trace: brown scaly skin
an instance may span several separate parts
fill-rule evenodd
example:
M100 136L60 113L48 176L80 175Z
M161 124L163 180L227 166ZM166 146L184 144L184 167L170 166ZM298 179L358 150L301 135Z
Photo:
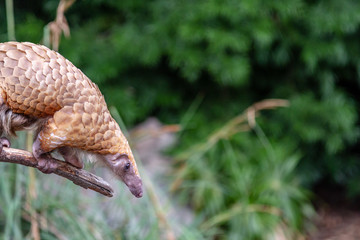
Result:
M118 175L136 197L142 197L142 182L132 153L128 143L117 124L111 116L109 112L103 96L97 86L92 82L77 68L73 64L58 53L40 45L36 45L32 43L7 42L0 44L0 126L0 135L14 135L16 131L34 128L38 130L33 146L33 155L38 160L40 169L45 173L51 173L57 168L56 162L51 161L50 153L56 149L63 156L66 161L77 167L82 168L83 164L73 149L80 149L97 155L114 173ZM6 141L0 141L0 145L8 146Z

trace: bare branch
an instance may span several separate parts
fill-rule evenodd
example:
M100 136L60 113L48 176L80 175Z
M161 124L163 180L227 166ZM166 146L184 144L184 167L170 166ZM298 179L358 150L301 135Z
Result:
M70 180L75 184L80 186L86 189L91 189L108 197L113 197L113 190L110 185L101 178L97 176L82 169L79 169L63 161L58 160L54 159L58 162L59 166L54 173ZM0 162L7 162L19 164L31 167L38 168L37 160L33 157L32 153L22 150L4 147L2 152L0 154Z

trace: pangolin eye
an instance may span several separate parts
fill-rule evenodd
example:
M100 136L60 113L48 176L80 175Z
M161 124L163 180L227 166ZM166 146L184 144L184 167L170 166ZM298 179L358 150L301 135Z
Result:
M125 172L126 171L130 169L130 163L127 163L124 168Z

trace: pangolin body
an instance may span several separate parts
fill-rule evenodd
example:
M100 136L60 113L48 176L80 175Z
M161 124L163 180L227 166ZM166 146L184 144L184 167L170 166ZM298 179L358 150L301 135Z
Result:
M103 96L96 85L68 60L58 53L44 46L26 42L7 42L0 44L0 105L5 105L14 113L37 119L44 119L46 122L39 133L41 147L45 152L49 152L60 147L68 147L80 149L102 155L121 153L127 154L132 164L136 166L131 150L118 125L111 116L109 112Z

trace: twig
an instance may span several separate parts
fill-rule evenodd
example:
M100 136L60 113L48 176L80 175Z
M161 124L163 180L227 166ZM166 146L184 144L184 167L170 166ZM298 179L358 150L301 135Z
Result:
M247 115L249 127L253 128L256 126L256 122L255 117L256 119L256 113L262 110L271 109L273 109L279 107L288 107L290 104L288 100L280 99L266 99L256 103L251 106L245 111Z
M55 20L47 24L46 29L47 36L44 36L44 40L45 44L46 45L50 47L51 44L53 50L58 51L59 46L61 38L61 34L64 33L65 38L70 36L70 29L68 25L68 23L65 16L65 13L68 9L75 1L76 0L60 0L57 10L57 14Z
M54 172L56 174L70 180L75 184L87 189L89 188L108 197L113 197L113 191L110 185L101 178L97 176L82 169L79 169L63 161L53 159L56 160L59 166ZM0 162L7 162L19 164L31 167L38 168L37 160L33 157L32 153L22 150L4 147L0 155Z

